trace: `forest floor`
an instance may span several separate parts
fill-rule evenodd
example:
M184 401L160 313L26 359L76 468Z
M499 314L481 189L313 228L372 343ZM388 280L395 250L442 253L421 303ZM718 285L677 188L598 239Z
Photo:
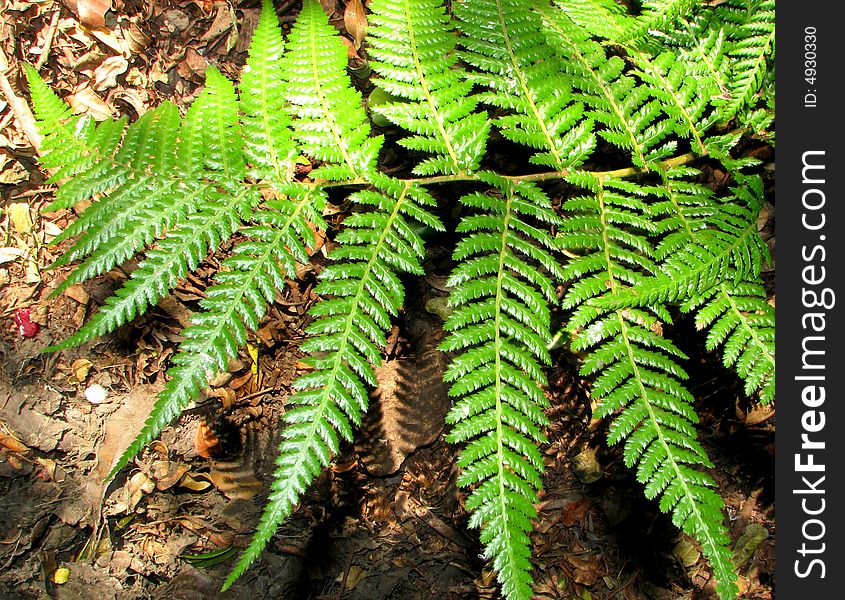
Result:
M274 304L249 346L179 419L107 488L101 484L114 458L127 446L149 412L186 323L228 247L211 256L154 310L112 334L69 351L46 355L39 350L72 334L131 272L133 262L55 297L49 297L69 269L47 269L65 246L48 244L76 216L72 210L41 214L56 188L46 183L24 125L12 115L11 99L0 96L0 233L0 598L135 599L272 598L342 600L498 598L494 575L482 557L476 531L466 529L465 492L456 488L456 449L445 442L442 421L450 402L441 379L445 359L433 348L443 335L441 318L425 309L429 300L444 297L451 250L448 235L430 247L426 278L408 279L407 307L393 332L371 411L355 445L347 445L272 539L265 553L226 595L218 591L238 551L250 541L271 482L280 418L293 381L304 368L298 348L314 301L315 269L305 269ZM550 371L547 471L532 542L536 597L608 600L708 598L714 595L711 574L695 545L647 500L618 449L605 446L606 424L591 422L589 391L578 376L575 360L560 352ZM131 119L167 99L184 108L200 91L207 63L236 81L258 13L257 2L114 0L102 29L83 28L99 1L31 2L7 0L0 9L0 66L20 99L28 99L18 63L37 63L46 82L78 110L99 118L126 113ZM689 343L691 385L702 421L699 436L716 466L711 471L725 500L743 598L772 599L774 582L774 411L750 407L736 378L706 351L688 318L674 324ZM300 3L276 2L282 25L289 27ZM343 2L323 1L335 11L333 21L342 29ZM759 225L771 236L773 206Z

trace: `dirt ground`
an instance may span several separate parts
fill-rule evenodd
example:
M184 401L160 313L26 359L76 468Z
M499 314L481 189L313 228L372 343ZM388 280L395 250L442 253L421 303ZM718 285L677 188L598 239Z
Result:
M315 273L306 269L277 300L248 347L178 420L107 488L101 483L115 457L127 446L147 415L187 321L229 245L210 257L158 307L113 334L69 351L46 355L39 350L70 335L132 271L133 262L54 298L49 297L69 269L48 269L63 248L48 244L75 216L72 210L41 214L54 190L38 167L26 125L13 117L11 99L0 96L0 190L3 206L0 257L0 598L135 599L276 598L341 600L498 598L494 576L480 555L477 532L466 529L465 492L456 488L455 449L445 442L441 423L450 403L440 377L446 360L434 347L443 334L439 316L425 309L429 299L442 298L452 245L447 236L432 241L425 278L409 279L406 310L394 329L370 413L355 446L346 446L273 538L264 554L226 595L218 592L239 550L250 541L271 481L278 427L293 380L302 372L299 348L314 295ZM550 419L545 486L532 539L536 598L662 599L713 597L711 574L695 546L643 494L617 448L605 447L605 424L591 424L589 394L571 357L561 352L549 374ZM43 78L78 110L101 115L126 114L133 118L168 98L184 108L199 90L209 62L236 81L258 13L258 2L115 0L102 28L90 30L92 1L32 2L8 0L0 8L0 64L17 98L27 99L18 63L38 64ZM727 504L743 598L772 599L774 583L774 413L749 407L737 379L707 352L689 319L679 318L674 339L688 340L691 382L702 420L701 439L716 465L712 473ZM275 2L282 24L289 28L299 3ZM335 10L334 21L343 30L343 2L323 1ZM771 230L772 209L760 223Z

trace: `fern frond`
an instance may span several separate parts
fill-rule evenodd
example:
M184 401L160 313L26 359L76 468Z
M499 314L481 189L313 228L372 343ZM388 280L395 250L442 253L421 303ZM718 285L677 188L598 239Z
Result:
M775 0L754 0L750 2L728 2L716 8L719 18L736 26L729 31L732 78L729 85L731 97L722 110L721 115L723 121L728 121L743 108L754 103L754 98L761 90L770 65L775 59Z
M766 300L765 290L761 285L747 281L736 283L727 280L694 297L682 306L682 310L689 312L696 309L696 327L701 330L709 329L706 346L711 351L723 345L723 362L726 367L735 369L745 383L744 392L750 397L757 395L763 404L770 404L775 398L775 310Z
M691 12L694 7L699 4L699 0L643 0L640 15L634 20L618 41L623 42L636 40L641 37L646 35L652 30L671 29L679 18Z
M368 30L369 52L374 59L370 66L382 77L372 80L374 84L389 93L408 101L381 105L376 110L387 119L414 134L399 141L405 148L435 155L415 166L414 173L424 176L437 173L454 174L476 171L485 150L490 124L485 112L475 112L478 98L470 94L473 85L463 77L463 70L457 65L456 38L442 0L373 0L370 5L370 26Z
M249 48L249 56L239 84L239 103L242 114L240 119L244 140L243 153L250 167L249 175L255 180L267 180L279 183L286 182L291 178L296 149L290 128L290 118L287 112L284 94L280 93L285 84L283 64L284 41L271 0L263 0L261 15Z
M461 397L446 417L453 426L447 440L453 443L468 442L457 461L462 471L457 484L467 487L475 486L465 505L472 513L469 526L480 527L486 557L493 561L505 598L531 598L530 529L544 465L537 445L546 442L540 428L547 423L542 408L547 405L541 387L547 383L541 365L551 363L546 348L550 340L550 303L555 301L555 288L547 272L557 279L562 273L552 252L555 243L544 227L560 223L544 193L532 184L513 182L483 171L478 177L498 190L502 197L476 193L462 198L462 203L478 212L463 219L457 230L468 234L458 245L453 256L459 263L450 277L450 304L456 307L444 327L451 333L439 349L459 352L448 368L444 379L452 384L449 395Z
M323 270L316 293L331 297L316 304L310 314L317 319L306 331L312 336L300 347L313 355L308 361L313 370L293 382L297 393L290 397L272 490L255 536L224 584L227 589L259 555L280 523L293 512L302 494L339 449L340 438L352 441L352 427L359 425L368 405L366 387L378 385L372 368L380 363L380 349L386 345L385 334L403 302L402 285L395 273L402 271L422 275L423 242L409 224L409 219L437 229L443 226L424 209L435 201L420 187L371 172L376 189L359 191L349 199L370 210L353 214L344 221L345 228L335 239L340 244L328 257L336 262Z
M479 95L480 101L513 112L494 121L506 138L541 151L530 158L530 162L560 170L581 164L595 147L595 139L591 132L592 122L583 119L583 103L572 101L570 85L542 32L542 22L538 14L532 11L534 0L498 0L491 2L480 0L469 0L455 5L454 11L463 35L459 41L466 50L460 56L479 71L467 74L468 81L487 87L489 91Z
M664 185L655 191L665 199L650 205L649 209L654 218L665 217L657 222L662 233L666 233L656 248L655 257L660 262L659 270L654 277L640 280L635 288L600 299L596 303L606 308L618 308L626 306L644 306L660 303L678 303L702 293L733 276L733 282L758 279L764 263L769 262L769 250L757 232L757 216L762 205L762 184L759 179L746 179L746 185L732 187L734 195L720 199L706 186L679 179L684 176L700 174L694 169L678 168L664 174Z
M563 307L575 309L568 326L574 337L572 349L590 351L582 365L581 374L594 376L593 393L598 403L596 417L614 416L608 434L609 443L624 442L624 461L630 467L637 466L637 478L645 487L645 496L660 499L660 510L671 514L675 524L698 541L715 574L718 592L722 598L734 598L737 592L727 531L722 522L723 501L713 489L714 481L700 468L712 466L703 448L695 439L693 398L680 382L687 376L676 360L685 357L672 343L655 332L657 323L651 311L665 321L668 316L659 305L652 306L648 312L632 308L609 310L587 303L591 299L618 294L641 281L641 269L652 270L653 265L640 260L635 263L639 270L631 271L632 255L653 255L645 237L621 237L616 230L620 200L609 192L607 183L581 176L581 184L586 185L593 195L568 201L562 207L576 215L564 221L559 238L561 248L583 253L568 265L565 274L568 281L579 280L570 287L563 299ZM646 212L646 206L627 201L626 216L630 218Z
M610 143L631 154L633 164L644 169L671 154L677 146L675 140L665 140L675 129L673 121L664 117L661 103L647 85L641 84L631 75L625 74L625 62L618 56L608 56L604 46L593 40L591 32L578 26L561 11L539 6L549 42L555 49L564 70L569 76L573 88L579 91L574 97L590 108L585 115L606 126L597 133Z
M591 32L596 36L608 40L621 40L627 30L633 26L634 17L626 15L624 6L612 0L555 0L554 4L570 18L574 23L582 28Z
M707 132L716 122L715 113L708 110L712 98L719 93L718 85L713 79L694 75L684 61L678 60L673 52L664 50L655 56L630 46L629 55L639 69L636 74L645 83L660 102L666 115L675 122L674 132L682 138L690 139L693 150L702 155L708 153L704 141Z
M253 219L256 224L243 229L242 233L252 239L238 245L231 256L224 261L213 285L206 290L206 296L200 303L202 311L192 315L192 325L182 331L184 339L167 372L169 379L142 429L114 466L108 478L112 478L194 399L207 384L209 376L228 368L228 362L246 342L247 330L256 330L268 304L285 285L285 277L295 278L295 262L308 262L306 247L314 241L309 222L325 228L321 213L326 201L325 193L306 186L287 184L287 198L267 202L266 209L254 212Z
M202 138L194 141L187 130L185 160L186 168L198 171L216 184L220 190L208 185L196 211L177 221L155 249L150 250L129 279L81 329L62 342L45 350L53 351L78 345L115 329L137 316L156 303L190 270L194 269L209 250L232 235L244 216L259 202L256 190L237 185L243 181L245 167L240 147L234 86L215 70L209 67L204 101L210 120L201 128ZM82 275L72 277L78 280L91 273L96 273L130 250L119 243L115 252L94 253L89 261L82 264ZM150 235L147 231L163 226L171 210L170 195L152 196L159 206L148 207L153 213L138 238ZM185 121L195 127L200 129L193 121ZM106 211L119 209L108 207Z
M346 73L347 54L335 28L330 25L321 5L317 0L305 0L302 10L290 33L288 40L289 49L282 62L285 90L294 122L294 137L303 152L328 164L312 171L312 177L328 180L357 180L374 168L383 137L370 137L370 124L363 109L361 94L353 88Z

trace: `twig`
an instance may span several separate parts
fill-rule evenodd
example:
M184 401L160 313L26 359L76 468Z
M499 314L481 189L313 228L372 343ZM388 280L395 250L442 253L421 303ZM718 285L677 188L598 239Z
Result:
M6 76L6 72L11 68L4 52L0 47L0 90L5 98L12 112L19 123L25 136L38 155L41 156L41 145L43 138L38 131L33 115L26 102L21 99L14 91L9 81Z
M61 7L52 14L52 16L45 42L38 59L33 67L37 70L40 70L47 61L58 26L61 11Z

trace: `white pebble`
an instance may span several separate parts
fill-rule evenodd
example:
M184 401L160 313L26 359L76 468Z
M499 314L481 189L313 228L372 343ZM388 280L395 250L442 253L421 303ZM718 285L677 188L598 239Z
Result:
M84 392L85 398L92 404L98 405L104 402L108 395L108 391L102 386L98 384L91 384Z

